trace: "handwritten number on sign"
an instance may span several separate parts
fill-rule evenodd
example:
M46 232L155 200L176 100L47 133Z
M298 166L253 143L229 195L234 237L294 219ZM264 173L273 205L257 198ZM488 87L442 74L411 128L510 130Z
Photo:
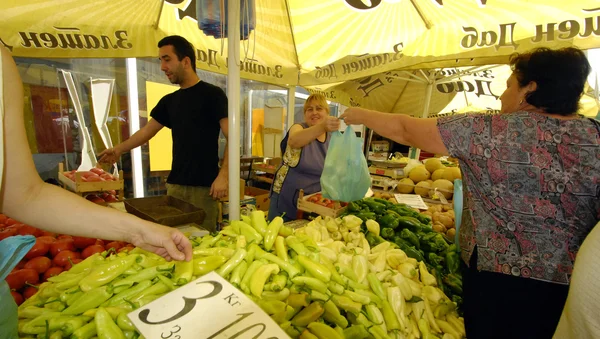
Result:
M253 312L244 313L237 314L242 317L234 321L225 327L216 332L206 339L214 339L222 333L236 324L240 322L249 316L253 314ZM263 326L259 333L252 337L254 339L258 338L266 329L266 325L263 323L257 323L247 327L233 335L228 338L232 339L236 338L244 333L256 327Z
M141 321L145 323L151 325L164 324L178 319L184 316L193 310L198 300L211 298L217 295L222 291L223 287L219 282L213 281L205 281L196 283L199 285L202 284L209 284L213 286L213 290L211 292L204 296L196 298L191 298L183 297L184 303L183 309L173 316L167 319L160 321L153 322L148 320L150 310L146 309L140 312L138 316Z
M173 326L173 329L177 328L177 330L175 331L171 330L169 335L167 336L166 337L164 333L161 334L161 338L164 339L170 339L173 335L174 334L178 333L181 329L182 328L178 325L174 325L176 326ZM181 339L180 335L174 335L176 336L171 339Z

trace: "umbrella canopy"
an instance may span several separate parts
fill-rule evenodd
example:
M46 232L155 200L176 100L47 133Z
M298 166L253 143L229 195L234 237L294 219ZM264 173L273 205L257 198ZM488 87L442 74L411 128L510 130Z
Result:
M350 107L362 107L386 112L403 114L424 117L440 114L462 113L475 111L496 112L500 110L501 104L499 97L506 88L506 83L512 72L508 65L490 65L486 66L406 71L399 70L386 72L358 79L335 84L306 87L312 93L321 93L330 99ZM599 109L596 93L588 86L580 101L581 108L579 113L591 117L595 117Z
M600 46L600 8L596 0L581 0L574 2L559 0L335 0L310 1L302 0L255 0L254 29L250 31L247 39L240 42L241 56L241 77L275 84L312 86L341 82L398 69L421 69L505 63L510 54L540 46L560 47L575 46L586 49ZM99 57L154 57L157 53L156 43L165 35L178 34L187 37L197 48L198 67L204 70L227 73L227 42L206 34L198 28L198 10L201 0L3 0L0 4L0 40L13 48L15 56L60 58ZM250 20L251 12L243 5L252 1L242 0L242 17Z

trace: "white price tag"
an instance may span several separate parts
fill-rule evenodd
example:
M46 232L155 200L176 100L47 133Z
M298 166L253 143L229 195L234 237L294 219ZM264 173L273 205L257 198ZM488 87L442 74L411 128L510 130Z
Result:
M150 339L192 339L241 338L276 339L290 338L264 311L240 291L216 273L212 272L195 280L128 314L128 316L141 334Z
M420 195L414 194L394 194L395 198L398 203L402 203L414 208L425 210L429 209L428 208L428 207L425 203Z

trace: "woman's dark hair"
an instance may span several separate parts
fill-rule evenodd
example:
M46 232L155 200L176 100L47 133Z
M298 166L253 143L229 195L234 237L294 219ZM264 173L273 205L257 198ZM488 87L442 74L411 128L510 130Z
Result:
M579 108L579 103L587 77L591 71L591 67L584 53L576 48L569 47L556 50L545 48L538 48L526 53L514 54L510 57L510 65L521 87L527 86L532 81L537 82L537 89L527 95L526 99L528 103L549 113L564 115L576 113Z
M184 38L176 35L171 35L173 36L168 36L160 40L158 44L158 48L165 46L172 45L174 51L177 56L179 61L186 57L190 58L192 68L195 73L196 71L196 63L195 50L192 44Z

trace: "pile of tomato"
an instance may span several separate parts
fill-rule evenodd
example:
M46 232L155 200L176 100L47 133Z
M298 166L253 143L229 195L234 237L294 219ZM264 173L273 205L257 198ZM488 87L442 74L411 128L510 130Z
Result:
M24 224L3 214L0 214L0 240L17 235L31 235L37 237L34 245L7 277L6 281L17 304L21 303L36 293L40 283L45 282L48 278L59 274L70 269L73 265L94 254L103 252L112 248L118 252L134 249L133 245L124 242L103 240L84 237L57 234L41 230L32 226Z
M317 193L307 198L307 201L310 202L333 209L335 208L335 201L327 198L324 198L321 193ZM340 202L340 207L344 207L348 204L344 202Z

